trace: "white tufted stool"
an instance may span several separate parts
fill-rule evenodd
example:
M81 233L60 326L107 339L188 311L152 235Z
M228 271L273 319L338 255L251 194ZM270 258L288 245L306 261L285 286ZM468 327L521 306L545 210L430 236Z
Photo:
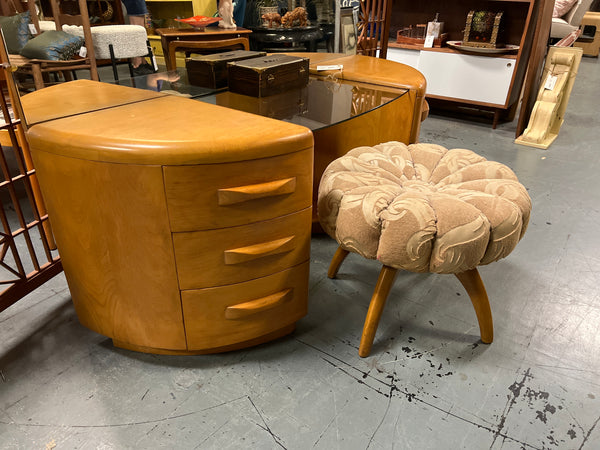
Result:
M94 48L96 59L105 59L110 60L113 67L114 80L118 80L118 74L116 68L117 60L122 59L127 59L139 56L150 56L154 70L157 70L148 42L147 34L144 27L137 25L106 25L91 27L92 39L94 43ZM63 31L76 35L83 36L83 31L82 27L70 25L63 25ZM133 78L132 68L130 64L130 73Z

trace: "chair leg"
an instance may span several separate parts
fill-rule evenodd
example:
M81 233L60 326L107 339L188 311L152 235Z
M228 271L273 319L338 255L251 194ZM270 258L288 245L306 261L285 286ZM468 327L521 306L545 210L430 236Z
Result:
M397 269L384 265L381 270L369 307L366 318L359 348L359 357L366 357L370 354L373 342L380 318L397 272Z
M115 81L119 81L116 60L114 52L114 48L112 44L109 44L109 51L113 72L113 76Z
M32 64L31 68L32 70L32 74L34 79L34 83L36 90L44 88L45 85L42 73L40 67L36 64Z
M491 311L487 294L483 283L477 269L475 268L461 273L455 274L467 292L473 305L479 324L481 339L483 343L490 344L493 340L493 324Z
M148 56L149 58L152 66L154 70L154 72L157 72L158 71L158 67L155 56L154 55L151 44L150 43L148 39L146 42L148 50L147 58Z
M340 267L342 263L345 259L349 253L349 251L339 247L333 257L328 270L327 276L330 278L335 278Z

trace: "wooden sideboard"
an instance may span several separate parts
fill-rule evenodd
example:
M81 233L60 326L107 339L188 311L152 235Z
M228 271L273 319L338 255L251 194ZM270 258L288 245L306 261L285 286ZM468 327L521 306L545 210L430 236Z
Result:
M154 353L208 353L253 345L292 332L295 322L306 314L310 242L313 136L307 128L191 100L118 86L82 80L38 90L22 99L30 126L27 134L49 212L75 308L82 324L113 339L116 346ZM34 123L61 113L67 117Z

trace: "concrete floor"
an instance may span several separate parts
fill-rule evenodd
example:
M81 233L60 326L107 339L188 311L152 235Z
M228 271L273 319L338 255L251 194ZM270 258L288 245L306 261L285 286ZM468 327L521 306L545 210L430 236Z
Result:
M0 314L0 449L252 448L321 449L600 449L600 270L600 240L596 235L600 218L600 179L598 115L600 61L584 57L558 140L546 151L513 144L515 123L503 124L493 131L489 124L431 115L423 124L421 141L468 148L510 166L529 190L534 205L528 233L507 259L479 269L490 297L495 325L495 341L491 346L480 343L476 318L466 293L453 276L399 273L378 330L371 358L361 359L356 355L363 322L379 269L378 264L351 254L334 281L324 275L336 244L325 236L314 236L312 248L309 311L292 336L247 350L211 356L157 356L116 349L108 339L82 327L77 320L62 274Z

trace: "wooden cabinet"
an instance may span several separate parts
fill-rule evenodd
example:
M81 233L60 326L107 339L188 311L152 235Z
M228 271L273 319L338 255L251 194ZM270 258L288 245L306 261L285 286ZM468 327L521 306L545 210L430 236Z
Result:
M504 22L503 29L504 43L518 46L518 52L505 54L489 53L468 53L447 47L437 48L428 48L407 44L400 44L392 37L388 48L387 59L404 63L416 68L423 73L427 81L427 98L446 101L493 110L495 112L494 126L501 114L512 115L518 102L528 64L535 28L535 20L538 2L534 0L495 0L491 1L461 0L450 2L435 0L427 2L411 2L407 0L398 0L393 3L390 32L391 36L396 36L397 31L410 25L425 24L435 18L436 13L439 13L439 20L444 23L444 31L449 34L449 40L462 41L467 15L472 10L484 10L503 13Z

